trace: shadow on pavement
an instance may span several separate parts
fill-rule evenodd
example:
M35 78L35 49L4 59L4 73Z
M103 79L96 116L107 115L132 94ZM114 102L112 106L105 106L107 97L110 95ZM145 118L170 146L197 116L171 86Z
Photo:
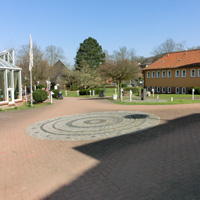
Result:
M64 199L77 199L91 200L95 199L104 200L196 200L200 199L200 133L199 129L200 125L200 114L194 114L166 122L168 123L134 134L131 134L108 139L77 147L75 149L80 152L99 160L100 164L83 174L76 180L70 184L63 187L51 194L46 199L53 199L57 200Z

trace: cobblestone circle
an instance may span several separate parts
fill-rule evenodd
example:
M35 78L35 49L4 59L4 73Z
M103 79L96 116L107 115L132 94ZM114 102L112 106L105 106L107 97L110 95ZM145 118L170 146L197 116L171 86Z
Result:
M158 125L160 121L159 117L152 114L142 112L124 111L114 111L110 112L98 112L82 114L70 115L60 117L39 122L28 127L27 129L27 133L32 136L40 139L47 140L75 141L80 140L95 140L109 138L121 135L130 134Z

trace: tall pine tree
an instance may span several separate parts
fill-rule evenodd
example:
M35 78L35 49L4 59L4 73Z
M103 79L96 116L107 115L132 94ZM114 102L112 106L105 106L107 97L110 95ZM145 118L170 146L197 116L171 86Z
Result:
M80 44L80 47L77 53L75 60L76 67L75 68L76 70L80 70L84 65L88 65L90 67L94 69L98 67L100 65L105 61L105 54L102 49L102 48L97 41L97 40L91 37L88 37L90 38L84 40L83 43Z

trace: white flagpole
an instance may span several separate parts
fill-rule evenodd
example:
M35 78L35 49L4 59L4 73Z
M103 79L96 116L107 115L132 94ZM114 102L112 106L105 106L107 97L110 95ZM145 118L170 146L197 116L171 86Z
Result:
M33 55L32 46L32 42L31 33L30 35L30 42L29 57L29 63L30 77L30 86L31 100L31 108L33 105L32 90L32 74L33 60Z

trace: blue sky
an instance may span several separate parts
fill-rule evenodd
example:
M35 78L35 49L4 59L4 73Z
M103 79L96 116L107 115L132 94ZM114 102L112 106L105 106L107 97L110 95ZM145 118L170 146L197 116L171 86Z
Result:
M32 34L33 41L37 43L42 49L49 45L54 45L63 48L68 62L74 65L74 58L81 42L88 37L92 37L96 39L102 47L111 54L120 47L125 46L129 49L136 49L136 56L151 56L154 47L158 46L168 38L172 38L174 41L179 42L185 41L187 47L200 45L200 16L199 12L200 4L200 0L167 0L169 1L160 0L70 0L8 0L10 1L0 0L1 10L0 51L13 47L18 50L22 44L28 44L29 40L29 34Z

